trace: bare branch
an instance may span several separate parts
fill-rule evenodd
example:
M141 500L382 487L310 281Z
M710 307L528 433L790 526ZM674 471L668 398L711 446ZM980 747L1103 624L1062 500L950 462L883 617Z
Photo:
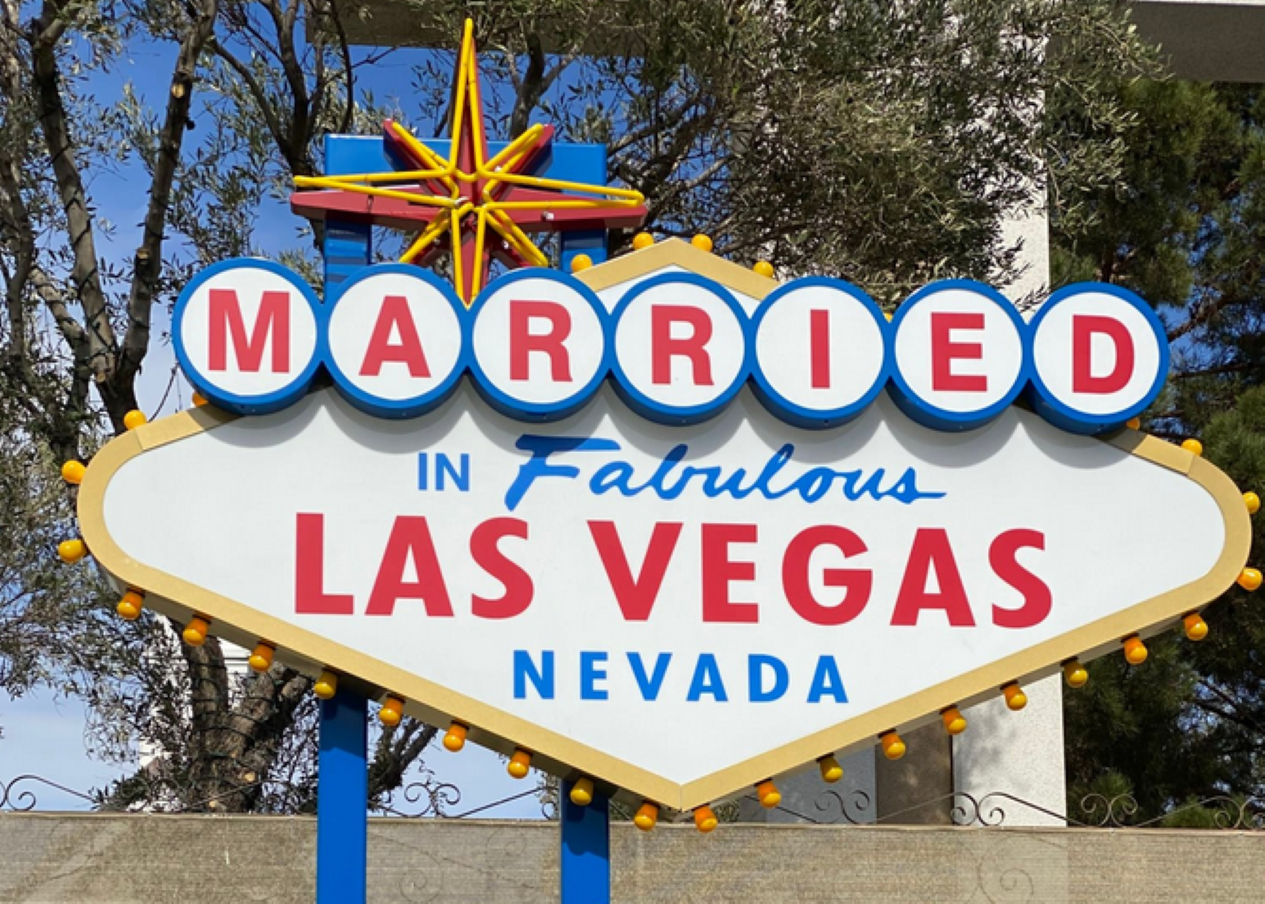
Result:
M147 352L150 335L151 308L162 267L163 240L172 185L180 158L191 105L194 75L203 49L213 34L218 7L216 0L200 0L195 18L180 44L161 129L140 247L135 254L133 276L127 307L128 323L114 388L126 408L121 412L107 402L112 419L120 422L123 413L135 404L133 381Z
M56 56L56 42L65 28L67 21L59 4L46 2L31 38L33 78L38 97L40 122L60 200L66 218L73 261L72 274L76 296L83 310L88 344L88 364L99 386L113 375L116 342L98 267L92 219L80 171L74 156L67 115L62 96L61 77Z

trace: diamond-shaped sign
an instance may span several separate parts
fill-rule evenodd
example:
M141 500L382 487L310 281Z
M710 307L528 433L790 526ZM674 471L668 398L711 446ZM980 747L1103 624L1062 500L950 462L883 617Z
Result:
M1119 647L1126 636L1156 632L1219 595L1240 574L1250 544L1249 518L1237 488L1211 464L1177 447L1126 429L1099 439L1066 433L1026 408L1012 406L980 429L947 434L913 422L883 394L850 423L819 430L787 426L747 387L713 420L669 427L636 415L608 383L577 413L546 423L525 423L498 412L466 380L432 412L407 420L378 419L325 388L276 413L238 419L208 407L174 415L120 436L97 455L83 480L79 505L83 534L96 559L123 584L145 590L147 606L180 617L205 616L215 632L248 647L263 639L301 669L333 669L374 695L395 694L421 719L469 726L471 739L505 752L527 749L541 767L682 809L702 805L894 730L997 694L1001 687ZM584 272L582 279L609 308L641 281L686 270L718 282L747 310L778 284L674 242Z

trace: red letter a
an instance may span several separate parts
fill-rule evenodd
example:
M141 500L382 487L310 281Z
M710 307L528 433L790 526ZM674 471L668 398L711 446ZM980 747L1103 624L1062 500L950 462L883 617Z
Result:
M395 603L400 599L421 599L428 615L451 617L453 612L449 596L436 554L426 518L417 516L398 516L395 521L365 613L367 615L393 615ZM411 556L416 569L417 581L409 582L404 581L404 570Z
M428 378L430 372L407 300L404 296L388 295L384 299L367 348L360 372L361 376L378 376L384 363L397 362L406 364L411 377ZM393 331L399 334L399 343L390 342Z
M946 612L950 625L956 627L969 627L975 624L965 589L945 530L940 528L917 530L892 617L892 626L915 626L923 609L940 609ZM927 592L927 582L933 567L938 585L938 593Z

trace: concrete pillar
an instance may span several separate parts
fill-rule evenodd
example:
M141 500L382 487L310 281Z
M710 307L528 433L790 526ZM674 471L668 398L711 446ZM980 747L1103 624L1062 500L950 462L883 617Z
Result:
M879 819L885 824L918 825L951 825L954 785L953 754L951 739L937 721L901 735L908 748L904 757L896 761L888 761L880 751L876 752L876 779Z
M1066 814L1066 799L1061 677L1057 674L1024 687L1029 703L1018 714L1008 710L1001 696L964 711L969 730L953 739L953 787L979 804L980 813L974 813L975 804L963 797L957 803L967 808L961 819L968 822L976 818L989 825L1003 819L1006 826L1062 825L1062 821L1041 811ZM1030 315L1049 290L1049 238L1044 196L1034 196L1031 206L1010 216L1003 224L1003 238L1007 243L1022 242L1019 258L1022 269L1020 277L1002 292ZM1037 805L1038 809L993 795L1000 793Z

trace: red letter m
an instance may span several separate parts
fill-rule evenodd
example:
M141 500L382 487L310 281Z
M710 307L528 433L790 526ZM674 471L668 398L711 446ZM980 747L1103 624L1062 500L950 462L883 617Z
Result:
M271 370L275 373L288 372L290 342L289 293L285 291L263 291L253 328L248 339L237 291L230 289L211 289L209 293L209 370L214 371L227 371L227 337L231 334L237 368L242 372L256 372L260 370L265 344L271 344Z

